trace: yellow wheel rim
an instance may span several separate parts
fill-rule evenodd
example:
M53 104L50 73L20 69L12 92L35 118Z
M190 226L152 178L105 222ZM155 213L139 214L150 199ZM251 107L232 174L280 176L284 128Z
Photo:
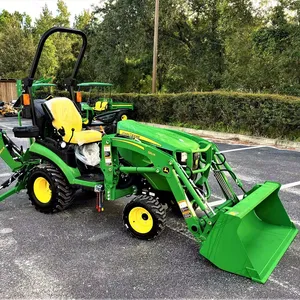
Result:
M153 219L151 215L145 208L141 207L134 207L130 212L128 217L129 223L133 230L134 230L138 233L143 234L150 232L153 226Z
M121 118L121 120L127 120L128 119L127 115L122 115Z
M33 190L34 194L38 201L45 204L49 202L51 199L52 195L52 191L51 191L49 182L43 177L39 177L35 179L33 186Z

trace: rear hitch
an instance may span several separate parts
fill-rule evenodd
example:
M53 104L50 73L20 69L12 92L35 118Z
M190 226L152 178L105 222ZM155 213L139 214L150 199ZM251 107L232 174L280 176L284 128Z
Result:
M95 191L97 196L96 197L96 210L99 212L103 212L104 210L104 189L103 185L97 185L94 187L94 191Z
M22 169L16 172L8 179L3 183L0 186L0 190L1 190L8 187L9 186L16 180L23 175L24 175L25 171L25 168Z

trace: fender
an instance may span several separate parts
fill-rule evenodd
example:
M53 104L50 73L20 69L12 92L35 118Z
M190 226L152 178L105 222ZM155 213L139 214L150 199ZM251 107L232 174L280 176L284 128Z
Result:
M79 177L80 175L78 168L73 168L67 165L60 157L50 150L44 146L40 144L36 143L34 143L30 146L29 151L30 153L46 159L47 160L53 163L56 167L60 169L70 184L76 184L77 182L76 177Z
M79 178L81 174L78 168L73 168L67 165L60 157L50 150L44 146L37 143L33 143L29 148L29 152L30 154L34 154L54 164L63 173L70 185L76 185L94 188L97 184L101 184L103 182L96 182L83 180Z

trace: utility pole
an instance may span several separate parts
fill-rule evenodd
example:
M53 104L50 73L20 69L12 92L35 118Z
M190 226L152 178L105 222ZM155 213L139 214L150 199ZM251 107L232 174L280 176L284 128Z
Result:
M157 65L158 47L158 32L159 14L159 0L155 0L155 11L154 30L154 37L153 56L153 64L152 83L152 93L155 94L156 92L156 87L157 69Z

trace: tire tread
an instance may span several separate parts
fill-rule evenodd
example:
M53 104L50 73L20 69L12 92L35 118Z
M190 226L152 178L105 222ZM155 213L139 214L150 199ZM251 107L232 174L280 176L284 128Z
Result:
M140 195L138 196L137 196L133 199L125 206L123 214L123 219L125 227L130 234L135 237L142 239L150 240L155 238L161 234L164 229L166 225L166 211L162 205L157 199L152 197L153 196L145 195ZM132 206L132 208L139 205L139 204L143 207L147 208L147 209L151 214L155 216L156 220L156 231L152 232L151 236L146 236L149 234L146 234L143 236L135 234L128 225L127 222L126 212L128 208Z
M30 173L28 178L36 172L41 170L47 173L50 178L56 183L56 198L52 206L46 207L39 206L36 202L27 188L27 193L31 202L35 209L43 213L49 214L50 213L54 213L65 210L69 206L70 206L74 199L74 193L64 176L57 168L52 165L47 163L44 163L40 165L33 168Z

